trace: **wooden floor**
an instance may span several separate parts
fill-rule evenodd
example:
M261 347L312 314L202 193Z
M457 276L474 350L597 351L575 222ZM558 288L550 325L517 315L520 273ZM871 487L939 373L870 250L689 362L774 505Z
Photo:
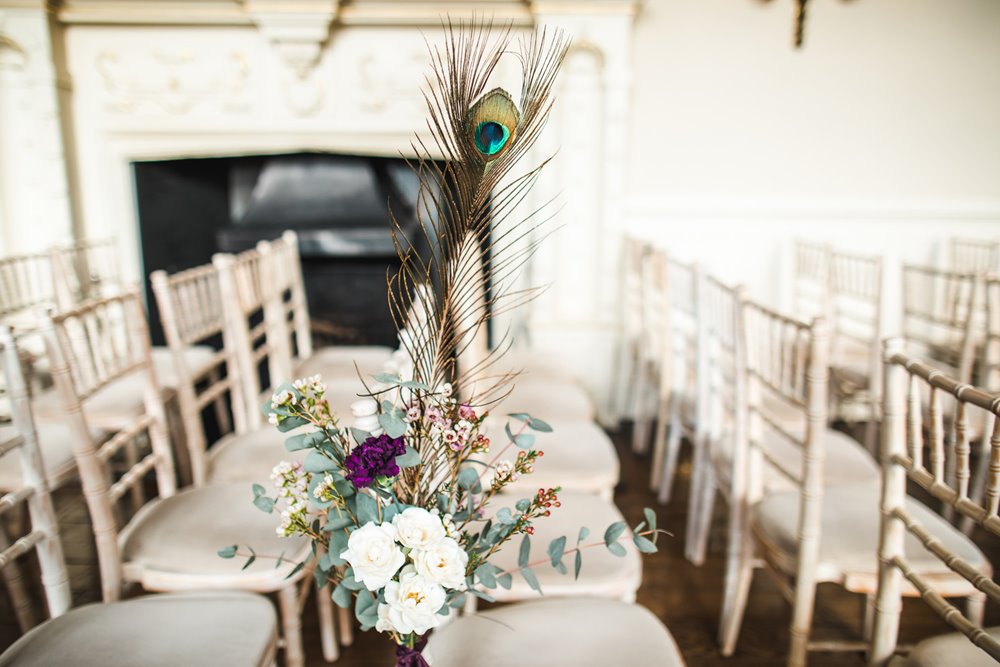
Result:
M683 540L690 465L683 458L673 503L666 507L657 507L647 487L648 458L634 455L627 447L627 430L612 434L618 448L622 466L622 480L614 499L631 524L641 520L643 506L656 507L660 525L675 535L660 539L661 552L644 557L644 577L637 601L654 612L672 632L689 666L765 667L783 665L788 639L789 607L772 580L762 571L756 575L736 655L730 658L720 657L715 641L722 592L723 514L717 507L708 562L698 569L683 559ZM76 605L100 600L95 551L86 510L77 487L61 490L56 500ZM818 599L814 637L859 639L861 600L831 585L822 585ZM386 638L376 633L356 634L355 645L344 648L338 664L344 667L393 665L393 650ZM911 641L947 630L944 624L917 603L908 600L904 609L903 640ZM321 657L315 609L312 596L303 616L308 665L317 667L326 664ZM5 647L17 638L18 631L4 593L0 591L0 646ZM861 653L812 653L810 665L864 665ZM995 609L988 609L987 620L995 625L1000 620ZM986 551L990 556L1000 553L991 542Z

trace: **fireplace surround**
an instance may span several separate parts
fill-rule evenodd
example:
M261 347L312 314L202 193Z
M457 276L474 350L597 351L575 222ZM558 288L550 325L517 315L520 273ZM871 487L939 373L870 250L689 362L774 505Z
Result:
M501 321L496 326L528 332L532 344L577 370L600 401L609 379L616 317L615 285L602 277L614 273L623 215L632 22L639 3L634 0L448 1L417 3L400 0L0 0L0 192L4 230L2 252L32 251L56 241L114 236L118 240L124 274L137 281L150 271L142 256L134 164L205 158L314 153L391 157L411 156L413 135L426 136L426 109L420 88L429 69L428 44L434 44L444 15L455 20L491 16L496 23L511 22L515 36L536 27L561 27L575 38L556 92L558 103L531 162L556 154L523 210L528 213L553 199L560 208L557 236L541 246L524 279L553 286L517 322ZM499 70L497 84L518 90L510 62ZM27 224L37 233L26 235L8 231Z

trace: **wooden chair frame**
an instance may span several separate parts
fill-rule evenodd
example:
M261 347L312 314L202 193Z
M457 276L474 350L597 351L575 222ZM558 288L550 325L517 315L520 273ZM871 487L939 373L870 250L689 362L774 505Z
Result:
M828 244L800 241L794 242L793 255L792 313L805 322L817 317L829 319L830 277L830 268L831 248Z
M634 419L636 400L634 379L640 366L643 346L645 285L643 277L646 256L652 248L647 242L627 234L623 240L621 257L622 269L622 295L621 304L618 361L615 365L612 383L612 413L620 418L628 416Z
M820 437L827 427L828 338L826 322L818 318L809 324L783 315L751 301L745 301L743 308L743 322L746 338L746 383L748 395L748 434L745 459L738 449L734 452L733 481L746 491L746 505L732 514L739 515L762 498L764 466L786 477L800 488L797 563L791 591L793 603L789 665L803 665L808 650L816 588L819 581L816 569L822 506L824 452ZM756 538L753 521L747 521L751 529L740 542L731 543L728 548L737 551L732 557L738 564L727 575L720 633L723 655L731 655L735 647L756 561L759 556L774 573L783 572L781 553L771 553L767 543ZM795 406L804 413L807 427L804 439L786 431L768 413L762 396L766 393ZM801 470L795 471L769 454L764 438L765 428L803 451ZM736 482L739 475L745 476L741 482Z
M142 484L147 474L154 470L160 499L168 499L176 493L171 446L167 437L164 407L153 367L148 331L139 293L131 291L122 295L88 302L73 310L48 316L44 331L53 365L53 376L67 409L66 414L75 431L74 451L96 538L104 601L120 600L127 571L124 565L119 538L117 503L131 488ZM131 373L141 373L144 378L145 412L105 442L97 443L91 439L81 404L88 395ZM286 664L301 667L304 659L301 637L301 610L312 584L309 567L284 582L280 588L256 588L273 583L258 575L250 578L239 587L260 592L276 592L281 613ZM152 451L113 483L107 463L126 443L145 433L152 443ZM193 575L182 583L169 583L160 576L150 577L150 586L159 589L209 587L214 583L211 577ZM210 490L209 486L185 491L188 495ZM205 511L218 512L226 509L213 506Z
M18 450L22 473L22 486L18 489L8 489L0 498L0 517L27 505L31 530L11 544L5 533L0 532L0 565L21 630L25 631L35 624L30 597L26 593L16 559L34 548L37 552L49 615L54 618L68 611L71 605L70 586L61 544L58 535L58 524L48 489L32 412L28 387L21 369L20 358L13 331L9 327L0 325L0 343L8 395L11 401L13 423L17 432L15 437L0 443L0 455L7 455Z
M201 413L211 404L214 408L220 430L226 434L233 426L238 434L248 430L247 399L232 333L226 322L218 267L210 264L169 275L163 271L155 271L150 278L167 344L172 356L178 383L176 389L195 486L204 484L208 478L207 444ZM218 340L222 341L222 349L218 351L200 377L195 377L188 366L185 352L192 346ZM226 391L230 396L234 424L230 421L224 398Z
M983 605L986 598L1000 603L1000 588L991 578L991 572L984 572L950 551L916 521L905 506L907 481L912 482L988 532L1000 536L1000 419L1000 396L966 384L906 355L901 339L889 339L885 345L884 397L882 442L884 478L881 501L882 519L879 552L880 565L873 638L869 659L871 665L884 665L895 651L899 625L904 578L936 613L994 658L1000 661L1000 643L982 630ZM951 591L942 591L940 583L923 577L912 569L906 557L904 538L908 532L979 593L969 598L966 616L944 599ZM978 500L970 496L970 444L967 437L970 423L977 416L986 417L990 437L991 470L985 491L985 499ZM953 397L956 408L952 419L957 437L953 444L958 464L955 487L945 479L946 437L944 432L940 397L944 395ZM930 394L929 445L929 468L925 465L921 397L924 388Z
M34 253L0 258L0 322L6 322L22 315L33 320L37 308L54 304L55 298L51 255L47 253Z
M122 291L123 287L118 260L118 245L115 238L83 240L68 246L57 247L50 250L56 304L60 310L69 309L89 299L99 298ZM111 287L110 291L106 288L107 284Z
M949 242L949 260L948 267L951 271L969 273L997 272L1000 268L1000 241L995 240L952 237Z
M832 413L852 423L859 417L866 422L865 444L871 452L875 453L880 404L881 368L880 346L883 335L883 322L882 313L884 289L882 257L857 255L834 251L830 254L831 384ZM860 352L866 359L867 384L848 371L852 352Z

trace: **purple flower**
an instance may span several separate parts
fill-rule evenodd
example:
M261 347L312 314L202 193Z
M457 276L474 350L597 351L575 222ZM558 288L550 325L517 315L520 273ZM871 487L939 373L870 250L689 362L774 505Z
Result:
M394 439L385 434L369 437L349 454L344 460L345 466L349 472L346 476L347 480L353 483L356 488L369 488L378 477L396 477L399 473L399 468L395 462L395 458L404 454L406 450L405 444L402 437Z

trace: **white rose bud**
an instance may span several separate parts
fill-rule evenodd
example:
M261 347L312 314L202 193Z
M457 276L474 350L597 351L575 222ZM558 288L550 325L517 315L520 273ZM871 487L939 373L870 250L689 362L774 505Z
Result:
M392 522L397 532L397 540L405 546L414 549L425 549L439 542L446 537L445 529L439 517L422 508L410 507L394 517Z
M360 581L369 591L377 591L389 582L405 561L405 557L395 541L396 531L392 525L385 523L379 525L369 522L352 532L348 540L348 548L339 555L352 565L355 578Z
M422 634L446 621L449 617L437 613L445 603L446 593L442 587L428 580L415 571L411 566L407 566L400 574L399 581L389 581L385 588L385 604L379 604L376 628L380 631L395 631L405 635L411 632Z
M468 555L455 539L447 537L426 549L412 551L410 556L418 573L427 579L446 588L457 589L463 587L468 560Z

